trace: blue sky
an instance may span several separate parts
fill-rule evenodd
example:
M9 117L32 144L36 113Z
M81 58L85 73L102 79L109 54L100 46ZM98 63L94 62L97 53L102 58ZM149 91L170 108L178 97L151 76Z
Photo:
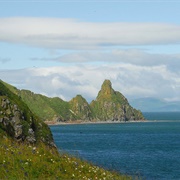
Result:
M95 98L99 89L104 79L111 79L114 89L120 91L129 98L150 97L155 97L165 99L171 101L180 100L180 75L179 71L180 65L180 10L180 1L154 1L156 0L132 1L75 1L43 1L45 0L31 1L22 0L16 1L4 1L0 0L0 78L5 81L10 83L21 89L29 89L37 93L41 93L50 96L58 96L68 101L77 94L81 94L90 101Z

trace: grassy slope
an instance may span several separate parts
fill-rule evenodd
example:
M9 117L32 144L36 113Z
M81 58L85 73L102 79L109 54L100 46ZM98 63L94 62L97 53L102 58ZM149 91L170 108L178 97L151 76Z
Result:
M89 120L93 118L92 115L92 111L89 104L88 103L85 98L84 99L81 95L77 95L77 96L73 98L69 101L70 109L75 113L71 115L74 115L74 117L72 116L74 119L81 120Z
M118 111L122 111L122 106L126 105L126 110L127 118L131 117L131 116L134 112L135 119L140 120L138 119L143 119L143 116L141 112L131 107L126 98L119 92L115 91L112 89L110 81L106 80L103 84L101 89L98 94L96 101L92 101L92 102L85 111L78 111L81 112L76 115L72 113L69 109L72 109L72 111L75 111L76 107L76 101L73 102L73 99L77 99L78 96L74 98L69 102L64 101L58 97L52 98L47 97L39 94L36 94L30 91L26 90L19 90L16 88L8 84L3 82L5 86L7 86L9 90L21 97L24 102L28 105L29 109L41 119L41 120L46 121L63 121L70 120L83 119L84 115L83 113L87 114L87 110L88 111L89 117L90 119L97 118L101 119L101 120L109 116L113 116L111 115L118 112ZM115 103L116 107L114 109L113 105L107 112L107 109L103 107L103 105L105 101L109 103ZM84 104L85 98L83 102L81 98L81 100L77 102L80 104ZM103 92L110 91L111 93L109 94Z
M98 167L76 158L70 156L66 154L59 154L56 149L52 149L42 144L37 147L30 145L23 144L19 144L2 135L0 130L0 140L1 138L0 145L0 179L14 179L12 180L19 179L52 179L50 180L57 179L97 179L114 179L112 180L119 179L131 179L131 177L108 171Z
M71 113L69 110L69 103L57 97L51 98L44 96L40 94L36 94L28 90L19 90L15 87L11 86L11 85L4 82L2 82L10 91L21 97L23 101L27 104L31 111L35 114L41 119L45 121L45 120L49 121L56 120L58 116L61 120L68 120L71 114Z
M48 118L48 120L52 119L52 118L56 113L49 105L46 101L45 98L45 96L39 94L35 94L30 91L26 90L21 90L21 92L20 92L22 100L26 103L31 110L33 112L39 117L43 120L47 120Z
M51 98L46 97L44 96L43 98L46 102L55 112L57 116L61 118L61 120L68 120L70 116L69 105L69 103L57 97Z
M59 154L56 148L52 148L41 143L40 142L35 145L29 145L25 143L19 143L9 137L5 131L0 127L0 179L62 179L130 179L130 177L118 174L114 172L110 172L81 160L70 156L66 154ZM20 109L24 112L25 118L29 119L32 115L27 106L22 102L20 97L13 93L0 81L0 97L5 97L17 104ZM37 133L40 133L40 136L45 136L50 132L46 132L47 128L42 126L38 128ZM39 124L38 119L35 123ZM39 128L44 129L41 132Z

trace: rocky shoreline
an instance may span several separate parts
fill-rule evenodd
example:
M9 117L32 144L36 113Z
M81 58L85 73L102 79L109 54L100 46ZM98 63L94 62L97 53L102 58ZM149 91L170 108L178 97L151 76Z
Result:
M46 121L44 122L48 125L70 125L85 124L114 124L129 123L136 123L145 122L149 122L151 121L143 120L139 120L133 121L135 120L131 121L85 121L80 120L76 121L72 121L60 122Z

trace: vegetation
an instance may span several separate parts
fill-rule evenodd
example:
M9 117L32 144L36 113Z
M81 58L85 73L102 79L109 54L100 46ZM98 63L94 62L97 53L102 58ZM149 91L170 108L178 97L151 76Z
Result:
M28 106L20 100L20 97L19 97L13 93L11 92L12 91L3 84L5 83L0 80L0 93L1 99L7 97L15 104L17 104L19 108L23 111L26 119L30 119L31 116ZM9 87L11 87L10 85Z
M15 180L24 179L84 179L131 179L131 177L108 171L88 163L84 161L66 154L60 154L54 144L51 132L48 126L37 118L30 110L26 104L22 101L22 97L19 95L20 91L15 88L0 81L0 179L11 179ZM43 96L39 96L39 99L46 101L52 100ZM28 96L33 96L29 98L34 98L32 93L27 91ZM51 104L56 110L55 104L51 103Z
M45 96L39 94L35 94L30 91L26 90L21 90L20 93L20 95L22 99L28 106L31 110L33 112L39 117L43 120L59 121L64 121L65 119L69 119L69 104L61 99L57 97L53 98L49 98Z
M101 87L101 90L100 90L96 99L96 100L91 102L90 106L93 111L95 118L101 120L101 119L106 120L115 121L119 121L138 120L143 120L144 118L141 112L131 107L127 100L120 92L116 91L112 88L111 82L109 80L105 80Z
M98 167L76 158L70 156L66 154L60 154L55 148L51 148L41 143L36 146L34 145L18 143L12 140L0 131L0 171L1 169L0 175L0 179L11 179L15 180L24 179L52 179L50 180L57 179L83 179L81 180L91 179L95 180L96 179L100 180L111 179L116 180L131 179L131 177L119 174L115 172L111 172Z
M52 134L48 126L43 122L35 115L31 112L27 105L22 101L21 97L11 91L8 87L13 87L11 86L6 86L5 87L4 82L0 81L0 128L13 138L19 141L36 142L36 143L41 142L43 142L50 145L54 145L53 140Z
M141 112L131 107L127 100L120 92L116 91L112 88L110 80L105 80L100 90L96 99L89 104L87 102L81 95L78 95L74 98L68 102L64 101L57 97L51 98L38 94L32 92L27 90L20 90L6 83L3 84L12 92L20 97L24 103L28 106L31 111L43 121L49 121L60 122L80 120L85 121L102 121L106 120L115 121L143 120L144 118Z
M80 95L78 95L69 102L71 111L72 113L71 119L80 120L92 120L93 118L92 111L88 103L85 98L84 98Z

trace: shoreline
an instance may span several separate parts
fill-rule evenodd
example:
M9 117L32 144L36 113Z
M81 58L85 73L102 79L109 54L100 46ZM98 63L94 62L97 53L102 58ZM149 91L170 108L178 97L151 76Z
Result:
M145 120L129 121L86 121L76 120L78 121L74 121L60 122L46 121L44 122L48 125L71 125L86 124L117 124L132 123L136 123L145 122L149 122L149 120Z
M180 122L180 120L145 120L129 121L114 121L116 122L110 121L82 121L78 120L78 121L73 122L75 121L60 122L46 121L45 122L48 126L55 125L75 125L90 124L118 124L133 123L147 123L154 122L152 123L163 122Z

